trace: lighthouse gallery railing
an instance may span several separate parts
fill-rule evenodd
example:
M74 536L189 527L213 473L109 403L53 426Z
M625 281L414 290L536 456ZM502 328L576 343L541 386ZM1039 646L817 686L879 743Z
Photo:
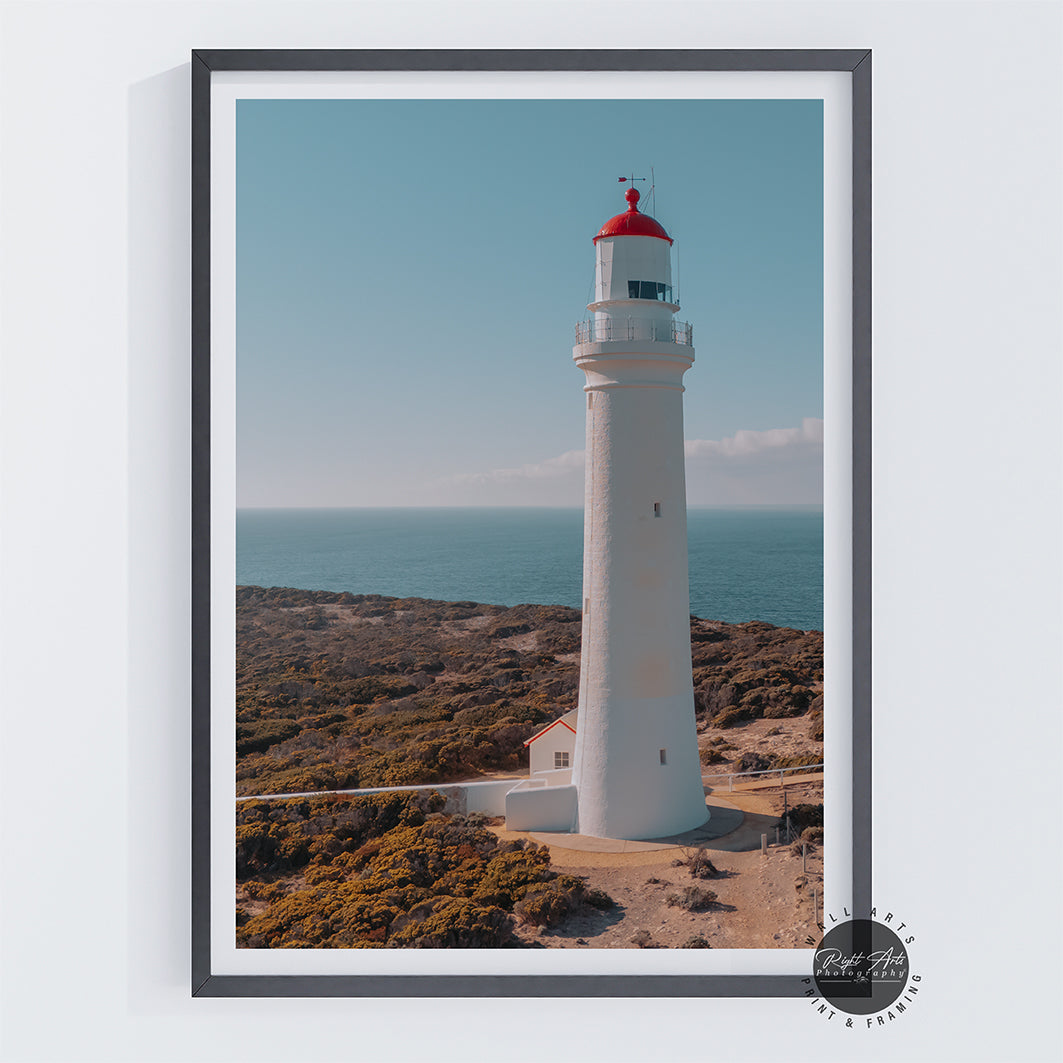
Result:
M663 322L659 320L644 318L627 318L604 321L590 320L579 322L575 327L577 345L587 343L617 340L665 342L692 346L692 327L690 323L677 321Z

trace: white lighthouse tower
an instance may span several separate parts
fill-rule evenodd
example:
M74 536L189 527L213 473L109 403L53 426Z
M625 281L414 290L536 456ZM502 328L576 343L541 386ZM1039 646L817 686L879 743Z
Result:
M594 238L596 262L592 317L578 326L573 358L586 377L586 458L582 645L579 708L571 777L577 795L576 828L581 834L620 839L642 839L672 835L700 826L708 818L698 753L691 670L683 417L683 376L695 360L690 326L676 321L671 274L671 238L658 222L638 210L639 192L632 187L626 191L627 211L609 220Z

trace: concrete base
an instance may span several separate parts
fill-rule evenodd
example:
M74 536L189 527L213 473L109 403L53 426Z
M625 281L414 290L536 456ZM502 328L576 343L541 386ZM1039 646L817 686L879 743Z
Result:
M531 837L537 842L555 847L586 852L623 853L656 851L674 847L674 843L663 841L634 841L598 838L589 835L536 831L531 833Z
M682 846L697 847L732 833L740 827L744 818L744 813L733 805L720 803L718 799L709 804L709 819L703 825L681 834L657 839L639 840L608 839L579 834L541 831L532 832L531 837L538 842L561 848L587 852L620 853L648 852Z

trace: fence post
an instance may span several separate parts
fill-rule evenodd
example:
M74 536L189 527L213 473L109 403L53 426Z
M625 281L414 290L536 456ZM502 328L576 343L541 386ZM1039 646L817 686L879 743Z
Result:
M802 872L805 873L806 869L807 843L803 842L802 845Z
M768 837L766 833L762 833L761 837L762 849L762 856L767 856L767 839Z
M732 773L729 777L729 792L733 792L733 786L734 776Z
M814 886L813 890L814 912L814 924L818 925L818 890Z

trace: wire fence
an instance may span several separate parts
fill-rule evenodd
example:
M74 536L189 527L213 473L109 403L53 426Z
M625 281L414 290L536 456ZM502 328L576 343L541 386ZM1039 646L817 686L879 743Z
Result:
M822 769L825 765L821 762L813 765L801 765L783 768L776 768L753 771L709 774L703 774L701 779L726 778L729 782L729 791L733 791L734 779L750 776L779 775L781 786L785 787L785 773L797 772L811 773Z

